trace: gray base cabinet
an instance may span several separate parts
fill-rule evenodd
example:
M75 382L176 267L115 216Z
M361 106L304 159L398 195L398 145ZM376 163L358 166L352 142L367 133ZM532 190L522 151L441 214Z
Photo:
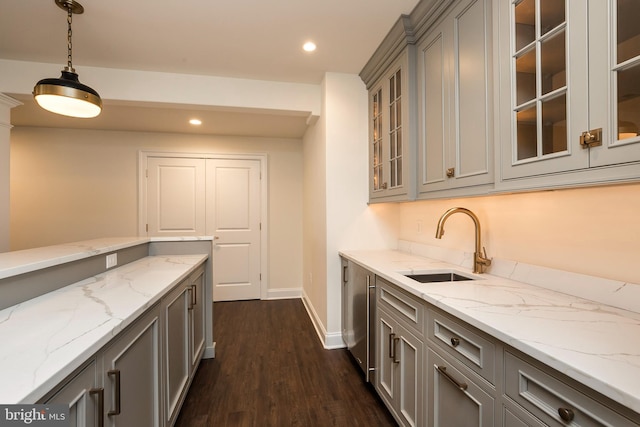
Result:
M113 427L120 426L124 427L133 426L141 427L146 426L154 427L163 425L161 418L161 357L159 344L160 340L160 320L157 306L139 319L102 352L102 374L105 396L104 425Z
M628 427L640 425L640 415L605 397L561 373L556 371L455 317L408 293L380 277L376 277L376 304L375 317L376 339L376 374L375 389L400 426L459 427L531 427L602 426Z
M472 427L495 426L494 410L495 404L494 396L479 386L479 382L472 373L465 372L463 367L452 359L448 360L429 348L427 359L428 375L428 384L429 420L428 425L432 427Z
M419 300L397 289L384 280L377 277L376 282L377 294L376 339L377 345L376 362L376 390L401 426L424 426L424 355L424 347L422 332L423 307Z
M625 427L638 426L639 419L632 421L603 404L601 400L595 397L591 397L587 394L537 367L509 351L505 351L505 392L506 396L525 409L537 419L549 426L563 427L569 425L577 427L597 427L606 426Z
M204 351L205 311L205 270L202 264L187 278L166 294L159 303L150 308L91 358L80 368L44 397L39 403L65 403L69 405L70 427L106 426L111 427L168 427L174 424L187 391Z
M101 387L97 388L97 377L96 361L93 357L86 366L81 368L79 372L51 397L45 400L44 403L63 404L69 404L69 427L83 427L99 425L98 418L102 413L101 409L104 402L104 389Z
M167 425L173 425L178 416L181 405L185 397L190 382L196 370L204 349L204 269L200 268L178 286L164 298L162 303L165 335L164 339L165 381L165 413Z

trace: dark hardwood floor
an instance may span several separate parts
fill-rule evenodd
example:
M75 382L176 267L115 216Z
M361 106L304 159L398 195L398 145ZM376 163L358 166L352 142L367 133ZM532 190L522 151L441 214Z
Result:
M397 426L395 422L372 389L364 381L347 350L327 350L323 349L301 300L290 300L222 302L214 304L214 339L216 343L216 359L202 360L175 426L182 427L219 426L274 426L278 427L293 426Z

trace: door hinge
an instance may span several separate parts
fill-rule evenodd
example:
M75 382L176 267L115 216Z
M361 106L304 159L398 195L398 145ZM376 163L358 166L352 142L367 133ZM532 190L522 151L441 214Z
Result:
M580 144L584 149L602 145L602 128L599 128L583 132L580 137Z
M148 169L145 169L145 177L148 178Z
M259 226L259 230L262 230L262 225L260 221Z
M147 233L149 231L149 227L147 223L145 228L146 230Z
M260 282L262 280L262 276L260 272L259 277Z

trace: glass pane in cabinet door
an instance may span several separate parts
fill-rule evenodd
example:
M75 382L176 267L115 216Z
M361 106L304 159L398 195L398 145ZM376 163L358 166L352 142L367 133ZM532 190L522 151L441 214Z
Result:
M396 72L396 98L400 98L402 94L402 90L401 85L402 83L401 72L400 70Z
M551 37L544 40L541 44L541 61L542 95L546 94L553 91L566 86L565 45L565 31L563 30Z
M536 38L535 31L535 0L524 0L516 4L515 9L515 32L516 52L533 42Z
M402 157L399 157L397 160L397 184L398 186L402 185L403 181L402 180L402 167L403 163L402 161Z
M393 102L392 102L389 107L389 131L393 130L396 126L396 121L395 108Z
M542 102L542 147L543 155L561 152L567 150L567 132L566 109L566 96L564 94L555 98L548 100Z
M391 160L390 165L390 173L391 183L391 187L395 187L397 185L396 182L396 164L395 160Z
M396 97L395 92L395 75L391 77L389 81L389 103L392 104Z
M397 156L400 157L402 156L403 145L402 130L400 127L397 131Z
M634 66L617 72L618 118L618 140L633 138L638 136L640 125L640 62Z
M396 109L396 123L397 127L401 127L402 125L402 106L401 108L402 103L398 100L395 105Z
M640 16L640 0L617 0L617 63L619 64L640 55L640 26L639 22Z
M396 156L396 140L397 136L395 132L391 132L390 135L389 145L390 147L390 159L394 159Z
M379 144L378 142L374 142L373 147L373 165L375 166L379 164L380 163L379 152L379 148L378 150Z
M535 104L528 108L520 111L516 112L517 122L517 160L522 160L537 157L537 115Z
M536 50L534 48L516 58L516 89L517 93L516 98L516 104L519 105L536 98Z
M565 22L565 0L540 0L540 33L542 36Z

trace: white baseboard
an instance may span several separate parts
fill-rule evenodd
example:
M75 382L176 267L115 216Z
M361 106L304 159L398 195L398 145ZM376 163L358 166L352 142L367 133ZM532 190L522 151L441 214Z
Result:
M207 346L204 351L203 354L202 358L204 359L208 359L215 358L215 356L216 342L213 342L212 346Z
M278 288L276 289L267 289L267 300L287 299L302 298L302 288Z
M303 290L302 300L316 331L319 338L325 349L331 349L344 348L345 345L340 332L328 333L325 328L315 310L304 291Z

